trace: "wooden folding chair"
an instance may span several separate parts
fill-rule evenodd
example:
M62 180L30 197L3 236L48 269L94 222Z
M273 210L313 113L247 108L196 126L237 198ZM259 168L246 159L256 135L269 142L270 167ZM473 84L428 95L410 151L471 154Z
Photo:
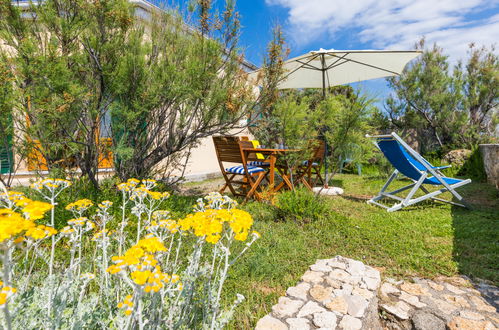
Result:
M321 184L325 184L320 172L324 158L325 148L325 144L323 140L318 140L314 142L314 150L312 156L307 160L302 163L302 165L297 168L296 173L299 177L304 179L309 188L314 187L318 180Z
M220 168L226 183L221 189L220 193L224 192L227 187L234 196L243 196L247 199L254 195L259 200L261 195L256 191L262 181L266 175L266 171L260 167L248 165L245 154L242 149L243 147L252 148L252 143L248 141L240 141L239 137L231 136L214 136L213 140ZM223 163L234 163L239 165L225 167ZM233 185L239 185L241 191L236 190Z

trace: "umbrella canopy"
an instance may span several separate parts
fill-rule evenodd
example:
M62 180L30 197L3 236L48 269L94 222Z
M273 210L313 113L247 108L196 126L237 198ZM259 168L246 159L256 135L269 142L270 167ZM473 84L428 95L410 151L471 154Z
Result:
M422 51L408 51L354 50L327 50L321 49L317 51L313 51L286 61L284 64L285 75L279 86L280 89L303 88L327 88L333 86L357 82L384 77L399 75L402 71L408 62L420 55Z

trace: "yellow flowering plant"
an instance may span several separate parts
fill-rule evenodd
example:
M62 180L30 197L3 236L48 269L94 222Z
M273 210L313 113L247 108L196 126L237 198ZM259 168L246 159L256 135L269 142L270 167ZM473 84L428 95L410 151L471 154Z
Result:
M193 328L220 329L228 322L231 312L245 297L238 294L230 311L223 311L220 306L221 295L228 270L260 236L251 230L254 221L248 213L237 208L237 203L228 197L213 193L197 201L192 213L180 219L174 219L168 210L161 209L170 193L155 191L156 181L131 179L116 186L122 195L121 216L114 217L112 201L95 202L88 199L81 199L66 205L66 209L72 212L74 217L66 220L67 225L58 231L52 226L35 223L50 211L50 223L54 222L55 205L61 192L71 184L61 180L45 179L33 185L50 203L32 200L19 192L6 192L0 195L0 238L0 250L2 254L3 282L0 286L0 308L4 309L0 320L6 329L19 328L74 328L165 329ZM15 248L21 248L26 252L13 259ZM52 244L43 244L46 238L51 238ZM96 212L87 212L93 207Z

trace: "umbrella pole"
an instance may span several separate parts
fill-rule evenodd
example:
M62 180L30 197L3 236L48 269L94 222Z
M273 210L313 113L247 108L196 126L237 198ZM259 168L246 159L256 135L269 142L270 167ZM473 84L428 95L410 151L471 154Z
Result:
M328 189L328 168L327 155L328 145L326 136L324 131L324 137L323 135L325 146L324 156L325 172L325 179L324 188ZM325 54L322 54L321 58L322 70L322 82L323 88L322 92L323 100L325 100L326 96L326 81L325 76L326 72L325 58Z

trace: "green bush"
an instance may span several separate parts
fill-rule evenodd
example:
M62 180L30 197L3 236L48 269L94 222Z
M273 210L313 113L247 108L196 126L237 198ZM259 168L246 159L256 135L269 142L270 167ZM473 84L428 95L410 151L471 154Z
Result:
M329 214L330 210L327 203L325 202L323 197L317 196L311 192L305 189L298 189L294 191L287 191L282 193L277 196L276 207L276 219L283 221L290 221L290 220L301 223L308 223L314 220L323 218Z
M472 150L472 153L470 157L459 169L457 174L461 176L465 176L479 182L486 181L487 177L485 171L482 157L480 151L478 147L474 147Z

